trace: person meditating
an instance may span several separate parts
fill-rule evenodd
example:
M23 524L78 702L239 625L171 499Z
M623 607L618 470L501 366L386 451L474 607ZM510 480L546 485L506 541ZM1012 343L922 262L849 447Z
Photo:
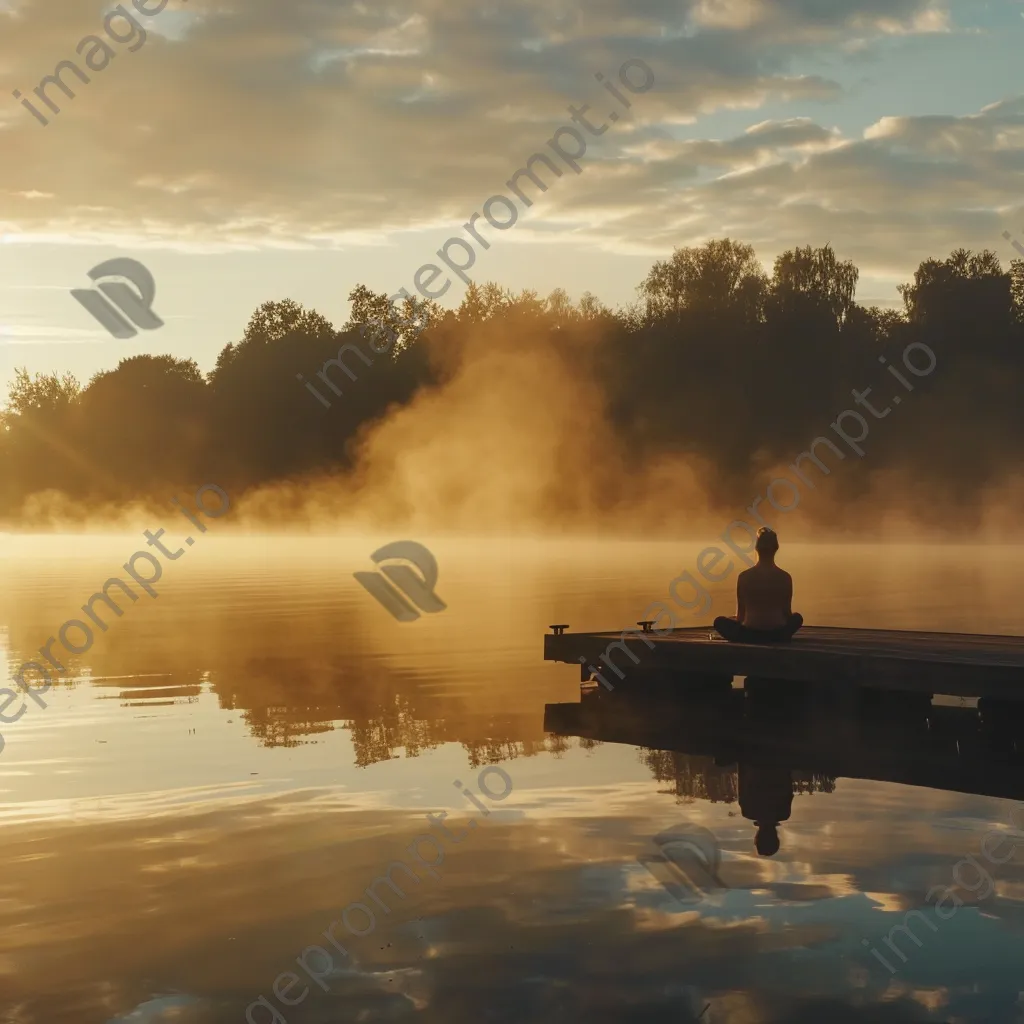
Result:
M742 643L771 643L789 640L803 624L802 616L793 613L791 608L793 585L791 575L774 564L779 545L777 534L769 528L763 526L758 532L755 544L758 562L755 566L740 573L737 582L737 613L735 617L717 617L714 622L714 629L727 641Z

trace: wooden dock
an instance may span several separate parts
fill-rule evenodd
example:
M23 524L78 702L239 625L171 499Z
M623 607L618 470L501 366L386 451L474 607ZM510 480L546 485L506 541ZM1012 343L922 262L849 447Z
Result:
M790 642L770 645L733 644L723 640L708 626L647 632L639 628L622 631L571 633L561 624L544 637L544 660L570 663L580 668L583 681L596 678L603 685L615 688L671 676L680 687L701 680L747 676L789 680L837 690L853 687L1024 702L1024 637L1010 636L805 626Z

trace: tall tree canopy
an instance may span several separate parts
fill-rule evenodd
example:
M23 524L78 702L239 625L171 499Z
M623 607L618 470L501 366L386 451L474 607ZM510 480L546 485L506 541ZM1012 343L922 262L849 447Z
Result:
M73 502L165 498L175 486L216 481L236 491L313 472L345 475L354 465L355 443L367 426L384 420L425 392L442 388L473 353L498 344L529 352L554 352L608 414L611 431L639 463L673 453L700 454L717 468L708 486L725 498L744 493L751 473L774 460L789 459L852 403L851 391L877 379L880 358L899 361L906 345L927 345L940 357L944 372L918 384L913 413L877 441L872 468L900 467L909 480L948 482L950 500L967 502L962 485L995 480L1015 467L1024 441L1024 260L1004 270L994 253L957 250L944 259L925 259L901 291L903 310L857 305L858 269L827 246L797 247L778 256L769 277L749 245L726 238L680 248L653 265L637 288L639 302L613 312L588 291L577 303L563 290L513 293L493 283L472 284L455 310L412 300L396 302L359 284L350 291L351 316L339 330L319 313L288 299L262 303L238 339L227 343L205 378L193 361L167 356L133 356L94 376L83 389L71 375L17 373L0 417L0 515L12 520L36 493L58 491ZM526 419L535 413L528 393L506 415ZM394 343L369 345L385 326Z

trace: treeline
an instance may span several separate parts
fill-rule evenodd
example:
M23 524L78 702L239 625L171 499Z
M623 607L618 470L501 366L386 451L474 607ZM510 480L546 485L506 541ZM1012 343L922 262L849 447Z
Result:
M597 397L617 440L639 463L666 454L697 454L717 467L709 486L723 501L750 494L749 475L774 461L787 462L846 408L855 408L850 390L878 385L883 405L896 386L879 378L881 358L899 366L906 345L921 341L935 351L940 371L919 382L911 411L900 411L900 425L872 441L871 469L897 466L911 479L946 489L950 502L968 502L971 486L995 479L1018 463L1024 437L1024 260L1003 269L995 253L957 250L944 260L926 260L902 289L903 310L867 308L854 302L859 270L827 248L800 248L782 254L768 275L749 246L727 239L678 250L652 267L631 305L612 311L588 293L576 304L559 288L544 299L529 290L515 295L494 284L471 286L455 311L408 300L399 322L386 297L360 286L351 291L352 313L341 329L290 300L265 303L254 313L240 340L226 345L205 377L193 360L136 355L93 377L84 388L70 375L35 375L19 370L3 412L0 436L0 517L16 521L40 494L56 492L76 506L166 498L177 487L217 481L234 496L260 485L326 473L340 478L353 469L360 433L426 391L442 389L474 353L498 343L555 353ZM331 363L345 344L359 345L373 365L350 354L343 360L350 374ZM525 422L534 414L527 392L506 413ZM383 355L368 346L388 347L377 321L391 322L395 341ZM428 323L425 331L410 332L406 322ZM331 404L320 401L304 384L313 384ZM851 474L841 486L859 486Z

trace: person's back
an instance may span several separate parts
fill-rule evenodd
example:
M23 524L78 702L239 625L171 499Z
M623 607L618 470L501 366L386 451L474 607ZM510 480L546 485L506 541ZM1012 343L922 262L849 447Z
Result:
M720 617L713 622L715 630L728 641L748 643L771 642L789 639L802 625L802 617L792 612L793 581L791 576L774 563L779 546L777 535L770 528L762 528L758 533L755 545L758 560L755 566L740 573L737 583L737 615L733 618Z
M760 561L756 566L746 570L739 575L737 583L738 602L738 619L745 626L755 629L773 629L786 625L791 614L792 586L792 577L772 562Z

